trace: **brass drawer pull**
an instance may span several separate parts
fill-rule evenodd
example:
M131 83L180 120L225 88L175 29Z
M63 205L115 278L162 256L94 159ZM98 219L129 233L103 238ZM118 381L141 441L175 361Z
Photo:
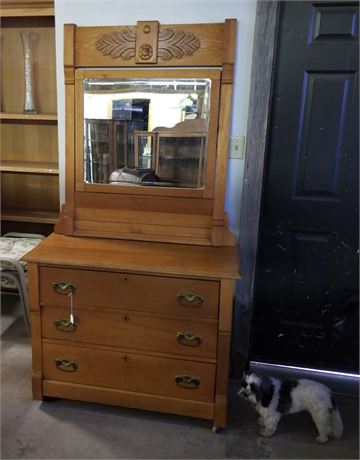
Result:
M204 297L200 295L188 292L182 292L177 295L178 302L183 306L188 307L196 307L200 306L203 302L204 301Z
M193 334L189 331L180 331L182 332L178 332L176 336L179 343L183 345L192 346L199 346L203 342L203 338L199 335L195 335Z
M199 378L187 375L176 375L175 377L175 381L177 385L183 388L190 389L197 389L201 383Z
M74 372L77 370L78 366L78 365L75 361L71 360L63 359L56 359L55 361L56 367L60 370L67 372Z
M63 319L56 319L55 321L54 319L54 324L57 330L64 332L72 332L76 331L77 325L76 323L71 323L73 322Z
M68 295L74 292L76 288L77 287L73 284L69 282L63 281L56 281L52 283L52 285L53 289L56 293L64 295Z

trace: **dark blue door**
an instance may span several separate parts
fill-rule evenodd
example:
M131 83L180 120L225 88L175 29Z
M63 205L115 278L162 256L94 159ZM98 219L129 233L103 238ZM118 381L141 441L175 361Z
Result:
M358 82L358 30L359 4L352 2L290 2L281 3L275 74L273 89L271 118L261 214L257 268L255 282L255 299L253 325L252 360L351 372L358 371L358 180L359 130L358 107L359 103Z

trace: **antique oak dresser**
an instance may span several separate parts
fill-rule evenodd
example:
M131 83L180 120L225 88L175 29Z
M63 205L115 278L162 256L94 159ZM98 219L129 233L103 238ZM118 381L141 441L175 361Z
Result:
M64 59L66 94L66 200L54 232L25 257L28 263L33 356L33 398L58 397L185 415L212 420L214 430L226 425L228 376L234 284L239 277L238 249L228 228L224 205L236 24L231 18L223 23L162 25L155 21L139 21L136 26L106 27L78 27L72 24L65 25Z

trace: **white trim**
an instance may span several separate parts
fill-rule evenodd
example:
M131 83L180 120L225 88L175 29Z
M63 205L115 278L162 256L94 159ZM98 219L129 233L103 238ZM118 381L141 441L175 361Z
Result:
M286 365L267 363L263 362L251 361L250 363L252 364L264 366L274 367L279 368L290 369L309 372L313 372L323 374L327 374L346 377L359 379L360 381L360 375L356 374L348 373L333 371L325 370L310 368L301 367Z

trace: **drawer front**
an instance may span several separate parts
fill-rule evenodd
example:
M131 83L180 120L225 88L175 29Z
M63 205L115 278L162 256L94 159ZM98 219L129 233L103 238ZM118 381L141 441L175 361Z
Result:
M75 269L64 269L52 267L40 267L40 300L44 303L60 303L69 304L66 288L62 293L60 287L54 289L53 283L69 283L75 286L73 297L74 305L97 306L103 306L122 309L133 309L152 312L162 312L189 317L217 318L218 314L219 290L219 283L215 281L210 281L139 275Z
M97 344L168 353L175 353L191 357L198 357L215 358L217 345L217 322L191 321L184 319L172 319L150 316L129 311L118 310L111 313L102 311L98 309L80 309L74 311L75 325L69 324L69 308L61 307L42 307L42 337Z
M213 402L214 398L215 376L215 364L202 363L183 360L161 358L137 354L127 354L117 351L113 351L57 345L43 342L44 379L53 380L125 390L129 391L202 401Z

